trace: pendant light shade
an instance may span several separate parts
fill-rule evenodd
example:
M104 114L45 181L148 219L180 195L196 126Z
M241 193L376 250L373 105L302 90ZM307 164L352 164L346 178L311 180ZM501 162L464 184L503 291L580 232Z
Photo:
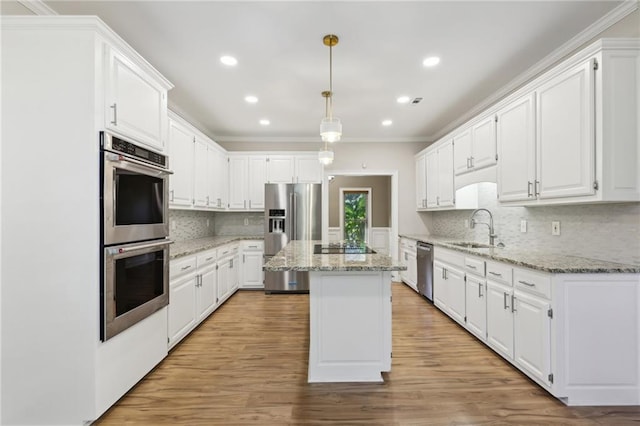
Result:
M334 153L328 147L328 143L338 142L342 135L342 125L340 119L332 116L332 97L333 93L332 88L332 47L338 44L339 39L336 35L330 34L323 37L323 44L329 47L329 91L322 91L322 95L325 99L325 117L321 120L320 127L320 133L321 139L324 144L324 149L320 150L318 156L319 160L323 165L327 165L333 163Z
M326 165L328 165L332 163L334 158L334 154L333 151L327 150L322 150L318 152L318 158L321 164Z
M323 142L327 142L331 143L339 141L341 137L342 133L342 125L339 119L335 117L326 117L321 120L320 126L320 134Z

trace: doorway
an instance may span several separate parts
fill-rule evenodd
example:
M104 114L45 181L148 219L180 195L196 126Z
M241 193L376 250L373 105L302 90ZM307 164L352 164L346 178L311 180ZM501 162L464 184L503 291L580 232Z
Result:
M340 187L340 227L342 231L342 239L350 244L359 245L364 245L368 244L370 240L371 224L371 200L372 192L371 188L348 188Z

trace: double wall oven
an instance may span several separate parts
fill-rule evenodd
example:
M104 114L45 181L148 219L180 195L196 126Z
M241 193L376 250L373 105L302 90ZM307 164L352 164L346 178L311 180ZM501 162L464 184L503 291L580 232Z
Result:
M168 202L169 170L167 157L106 132L100 132L101 158L101 255L102 263L101 286L101 340L105 341L164 307L169 303L168 279L169 275L169 249Z

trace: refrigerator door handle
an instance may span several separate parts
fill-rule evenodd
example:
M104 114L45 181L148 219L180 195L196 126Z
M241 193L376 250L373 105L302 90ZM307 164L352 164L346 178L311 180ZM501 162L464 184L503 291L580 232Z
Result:
M291 233L292 237L291 239L293 240L297 240L297 219L296 214L297 214L296 210L297 198L295 191L291 194L291 200L290 198L291 206L291 223L292 229Z

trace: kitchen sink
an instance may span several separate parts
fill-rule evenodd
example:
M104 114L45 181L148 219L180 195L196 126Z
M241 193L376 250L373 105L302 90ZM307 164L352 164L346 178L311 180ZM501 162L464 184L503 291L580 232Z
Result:
M450 242L447 244L449 244L460 247L467 248L494 248L497 246L475 242Z

